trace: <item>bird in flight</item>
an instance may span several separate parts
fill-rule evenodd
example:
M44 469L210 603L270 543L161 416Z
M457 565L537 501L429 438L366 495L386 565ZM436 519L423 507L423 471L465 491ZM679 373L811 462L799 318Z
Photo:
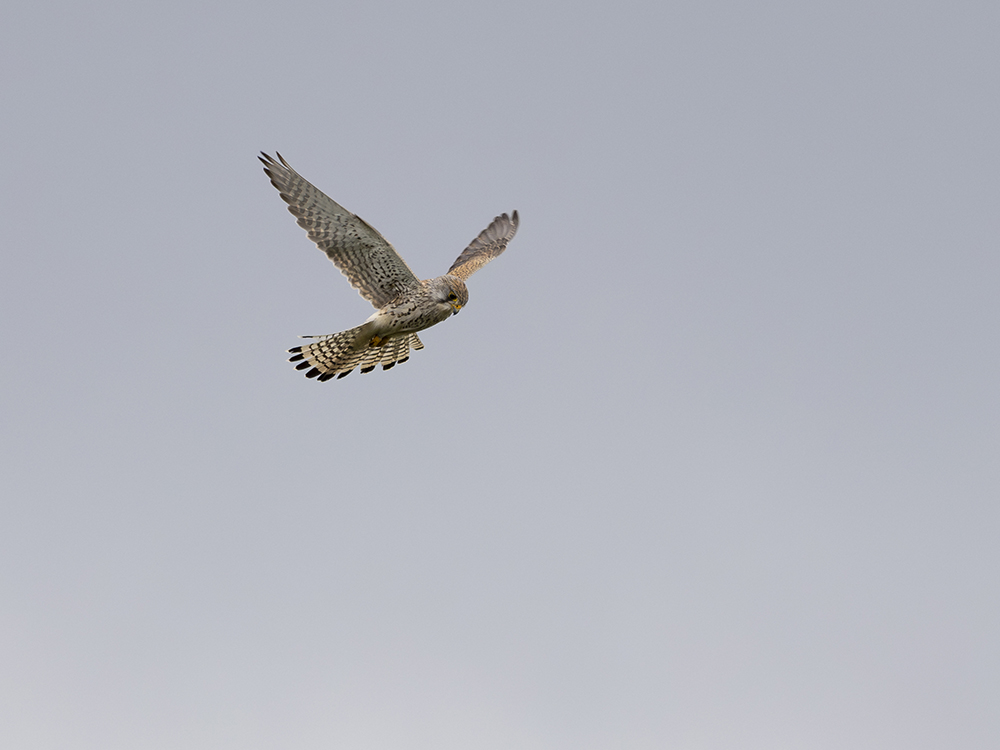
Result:
M345 377L356 368L366 374L380 364L385 371L409 359L409 351L423 348L417 332L441 322L462 309L468 303L468 292L465 282L474 272L502 253L517 231L519 220L517 211L496 217L462 252L445 275L427 280L418 279L392 245L372 226L334 201L298 174L278 153L277 160L262 152L259 158L264 165L264 171L310 239L321 249L376 310L362 325L335 334L305 337L313 342L289 350L293 355L290 359L306 376L320 381Z

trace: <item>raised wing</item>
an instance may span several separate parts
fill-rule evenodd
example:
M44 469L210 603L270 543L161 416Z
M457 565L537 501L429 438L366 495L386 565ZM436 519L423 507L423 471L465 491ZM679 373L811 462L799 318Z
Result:
M264 152L260 157L265 172L288 206L288 210L297 217L297 223L306 230L309 237L330 259L359 292L378 309L399 295L402 291L419 283L418 279L392 246L381 234L362 219L342 207L302 177L278 154L278 162Z
M461 254L452 265L448 273L464 280L469 278L472 274L484 265L501 254L505 250L508 243L514 236L517 230L519 222L518 213L515 209L510 217L505 213L495 218L491 224L479 234Z

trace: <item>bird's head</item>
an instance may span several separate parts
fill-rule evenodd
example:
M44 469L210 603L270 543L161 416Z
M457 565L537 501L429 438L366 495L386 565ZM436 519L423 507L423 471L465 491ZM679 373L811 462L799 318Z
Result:
M432 291L435 301L449 306L453 314L457 314L468 302L468 291L464 281L455 276L446 275L434 279L432 283Z

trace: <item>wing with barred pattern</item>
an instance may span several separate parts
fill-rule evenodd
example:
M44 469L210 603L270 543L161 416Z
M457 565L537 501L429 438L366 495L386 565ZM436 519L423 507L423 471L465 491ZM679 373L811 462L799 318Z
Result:
M419 284L419 280L388 241L364 220L342 207L302 177L278 154L278 161L263 152L259 160L264 164L265 172L288 206L289 211L297 217L297 223L306 230L309 237L331 260L368 301L378 309L410 287Z
M515 209L510 217L505 213L495 218L488 227L479 234L461 254L452 265L448 273L464 280L468 279L472 274L484 265L501 254L506 248L508 243L514 236L517 230L519 222L518 213Z

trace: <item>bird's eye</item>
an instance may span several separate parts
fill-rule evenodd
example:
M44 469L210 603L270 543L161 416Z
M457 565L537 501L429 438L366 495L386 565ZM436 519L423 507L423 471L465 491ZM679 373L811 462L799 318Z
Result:
M448 300L453 302L457 300L457 296L455 293L451 293L448 298Z

